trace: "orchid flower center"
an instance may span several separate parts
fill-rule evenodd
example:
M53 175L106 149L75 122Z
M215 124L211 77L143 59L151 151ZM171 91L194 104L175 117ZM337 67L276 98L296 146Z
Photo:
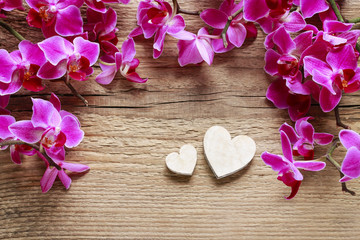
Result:
M266 3L268 7L270 10L269 14L272 18L276 18L280 17L284 14L291 9L293 0L266 0Z
M57 10L55 6L48 6L44 5L46 6L41 6L39 9L39 16L44 20L42 21L48 22L52 20L55 15L56 11Z
M349 81L351 81L355 74L354 70L350 69L345 69L340 71L337 79L338 79L340 83L339 86L341 90L346 89L348 86Z
M41 145L45 148L57 147L61 147L65 145L66 140L66 136L63 132L62 133L60 128L56 127L57 128L52 128L45 132L42 137L40 141Z
M32 78L30 77L36 76L37 73L40 67L40 66L34 64L30 64L30 65L26 70L23 77L23 81L28 81Z
M90 63L88 59L86 57L82 56L78 53L77 53L70 57L70 60L68 64L68 72L76 72L80 70L85 70L89 68L90 67Z
M126 76L130 68L130 63L125 63L127 64L123 64L120 69L121 74L124 76Z
M277 62L278 70L279 73L284 76L295 76L298 71L299 67L299 63L298 59L294 56L290 55L284 55L280 57Z
M150 8L147 12L147 16L150 18L149 23L156 24L163 24L167 21L169 17L169 13L166 8L164 9L159 9L155 7L152 7L154 8Z

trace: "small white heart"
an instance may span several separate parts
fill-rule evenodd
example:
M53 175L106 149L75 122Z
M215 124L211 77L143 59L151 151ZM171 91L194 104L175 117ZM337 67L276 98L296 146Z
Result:
M170 153L166 158L166 164L169 169L170 170L175 173L183 175L191 176L194 170L197 160L197 152L195 148L190 144L186 144L180 148L180 155L176 152Z
M251 138L247 136L243 135L238 136L232 139L230 133L224 128L220 126L214 126L208 129L204 137L204 150L206 158L209 164L217 179L219 179L230 175L242 169L250 163L255 154L256 150L256 146L255 141Z

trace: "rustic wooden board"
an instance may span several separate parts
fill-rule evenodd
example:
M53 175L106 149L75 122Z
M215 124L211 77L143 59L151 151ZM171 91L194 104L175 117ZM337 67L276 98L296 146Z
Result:
M66 191L58 180L47 194L41 194L39 182L44 171L42 162L33 157L26 157L21 167L12 163L7 152L0 152L0 239L179 239L360 239L360 221L359 196L353 197L341 191L338 172L330 165L320 173L304 173L305 179L296 198L290 201L283 199L291 190L276 179L276 174L262 162L259 156L264 150L280 154L280 139L277 129L285 121L291 123L285 111L276 109L265 98L265 92L272 79L263 72L264 58L263 40L265 36L260 32L258 39L228 53L216 56L212 67L202 64L179 68L177 61L176 39L167 38L163 55L157 60L152 59L152 40L136 39L137 56L141 62L139 74L150 79L147 84L132 84L119 76L110 86L97 85L93 77L87 82L73 84L89 100L90 106L85 108L61 82L48 82L46 90L37 95L48 100L50 92L58 93L64 108L78 116L86 134L83 142L76 148L67 152L67 161L89 164L91 171L83 176L74 176L70 190ZM251 164L239 173L217 181L203 156L202 139L207 129L213 125L222 125L234 136L241 134L250 135L257 143L257 152ZM175 151L186 142L192 144L198 149L198 162L192 177L180 177L170 172L165 165L165 158L168 153ZM351 94L343 98L340 109L344 121L352 126L355 131L360 131L360 94ZM136 8L139 1L132 0L130 5L116 7L119 18L119 36L122 41L135 25ZM18 119L29 119L31 112L30 92L22 91L11 99L9 107ZM6 20L27 38L38 42L42 37L38 30L26 26L24 12L14 11ZM309 113L316 117L314 125L318 131L327 131L335 134L340 130L335 125L333 113L323 114L315 104ZM359 17L360 2L356 0L344 0L343 12L348 18ZM180 1L184 8L202 9L208 7L217 7L221 1L192 1ZM9 34L0 30L0 48L15 50L19 42ZM186 16L188 29L193 31L204 25L198 18ZM360 180L353 180L347 186L360 194ZM315 154L320 157L327 149L321 148ZM337 156L340 160L345 154L343 148Z

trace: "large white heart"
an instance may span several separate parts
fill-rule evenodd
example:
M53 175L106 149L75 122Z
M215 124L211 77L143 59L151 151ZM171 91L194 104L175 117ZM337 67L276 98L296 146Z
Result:
M251 138L244 135L240 135L232 139L230 133L224 128L220 126L214 126L208 129L204 137L204 150L206 158L209 164L217 179L219 179L230 175L242 169L250 163L255 154L256 150L256 146L255 141Z
M191 176L194 170L197 160L197 152L195 148L190 144L186 144L180 148L180 155L176 152L170 153L166 158L166 164L169 169L170 170L175 173L183 175Z

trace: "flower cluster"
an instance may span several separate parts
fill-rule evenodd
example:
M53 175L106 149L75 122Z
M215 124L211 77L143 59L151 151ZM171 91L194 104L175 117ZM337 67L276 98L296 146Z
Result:
M41 99L32 99L33 105L33 112L31 120L16 121L14 117L10 115L0 115L0 141L1 149L3 150L10 146L11 160L17 164L21 164L21 154L31 156L36 154L45 161L47 168L43 177L40 183L43 192L47 192L51 187L57 175L67 189L70 188L71 180L64 170L68 170L74 172L82 172L89 169L88 166L80 164L72 164L65 162L65 147L70 148L76 147L82 140L84 136L84 132L80 128L80 122L73 114L61 109L61 103L56 95L52 93L50 101L46 101Z

